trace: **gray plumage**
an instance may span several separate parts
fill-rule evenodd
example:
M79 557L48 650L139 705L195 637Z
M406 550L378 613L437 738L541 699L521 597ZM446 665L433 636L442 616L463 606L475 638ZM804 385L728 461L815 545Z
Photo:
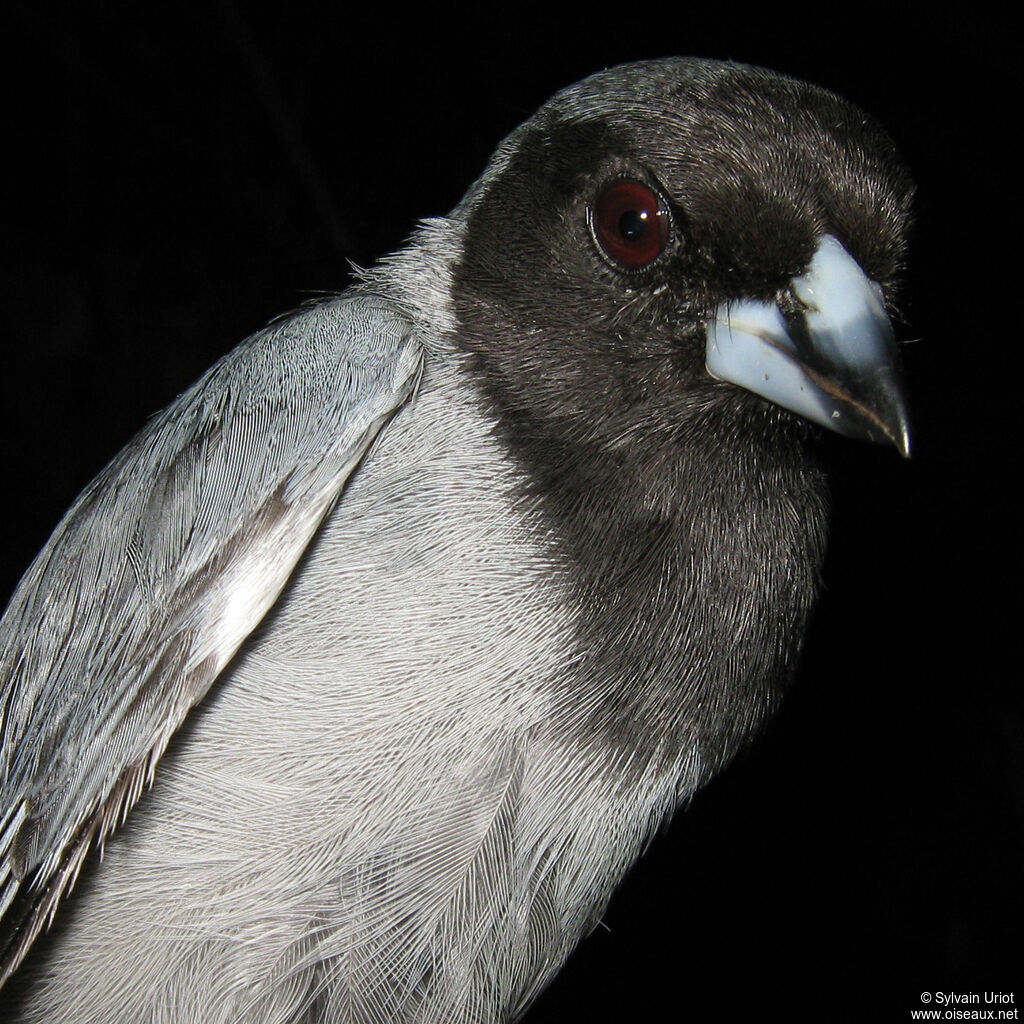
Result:
M835 96L753 69L695 61L661 61L609 71L560 94L502 145L488 170L450 217L424 223L409 244L340 297L294 314L243 343L139 434L77 501L21 583L0 626L0 897L13 971L73 885L66 925L38 965L22 1005L26 1022L501 1022L523 1010L597 919L615 884L678 804L722 767L772 710L790 676L815 592L824 536L824 488L805 421L704 371L704 337L719 305L734 299L773 301L817 260L822 235L837 236L884 295L899 269L910 188L884 136ZM594 192L624 177L649 179L667 194L674 226L663 253L637 271L612 265L587 214ZM883 409L863 431L899 432ZM102 863L82 865L97 842L106 846ZM744 204L759 212L741 231Z

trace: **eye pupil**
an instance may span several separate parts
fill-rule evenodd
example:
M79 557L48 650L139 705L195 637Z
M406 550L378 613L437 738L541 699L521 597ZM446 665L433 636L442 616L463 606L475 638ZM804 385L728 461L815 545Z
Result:
M642 237L646 228L646 222L647 214L634 210L630 210L623 213L619 221L619 231L624 238L630 241L636 241Z
M626 269L639 269L651 263L663 252L668 242L669 216L658 194L641 182L621 180L606 186L598 195L590 210L590 220L593 236L605 255L614 263Z

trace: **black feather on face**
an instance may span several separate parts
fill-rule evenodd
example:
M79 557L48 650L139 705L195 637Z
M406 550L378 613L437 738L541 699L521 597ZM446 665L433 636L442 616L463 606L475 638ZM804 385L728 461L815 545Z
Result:
M616 69L567 89L508 139L468 205L465 251L455 289L459 336L486 395L551 522L559 551L574 566L585 627L579 641L581 667L567 694L568 713L586 733L671 756L698 735L705 779L769 712L792 669L808 611L816 593L825 532L826 489L813 455L813 429L805 420L735 385L711 378L704 365L707 323L721 304L746 299L788 303L792 279L806 272L824 235L835 236L888 298L901 265L912 188L887 137L860 112L826 91L745 66L673 60ZM662 207L668 229L634 260L622 248L636 232L639 213L601 214L600 206L623 182ZM624 240L605 245L594 218L604 216L604 233L619 230Z

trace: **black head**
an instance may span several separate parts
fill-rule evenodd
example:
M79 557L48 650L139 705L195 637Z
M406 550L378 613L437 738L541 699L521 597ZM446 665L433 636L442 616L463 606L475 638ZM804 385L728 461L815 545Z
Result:
M460 208L467 217L464 259L457 274L462 344L478 358L493 397L505 411L545 424L567 442L613 450L627 438L653 456L660 445L679 446L693 431L746 432L756 423L794 424L793 417L731 385L712 380L704 370L706 323L720 303L743 298L774 300L807 268L823 234L833 234L890 297L902 262L912 187L886 134L860 111L829 92L761 69L692 59L671 59L612 68L559 93L502 145L491 166ZM647 262L617 260L615 246L601 245L600 216L602 201L616 211L614 191L620 183L637 183L658 199L668 228L663 249ZM628 236L637 220L627 212L621 226Z

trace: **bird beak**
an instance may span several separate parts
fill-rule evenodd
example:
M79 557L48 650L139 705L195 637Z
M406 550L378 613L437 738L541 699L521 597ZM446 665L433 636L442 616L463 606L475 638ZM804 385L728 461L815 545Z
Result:
M746 300L720 305L707 327L706 369L714 377L735 384L846 436L893 444L906 457L910 451L909 421L900 381L897 344L881 299L881 291L833 236L824 235L806 273L791 281L792 311L784 313L778 304Z

